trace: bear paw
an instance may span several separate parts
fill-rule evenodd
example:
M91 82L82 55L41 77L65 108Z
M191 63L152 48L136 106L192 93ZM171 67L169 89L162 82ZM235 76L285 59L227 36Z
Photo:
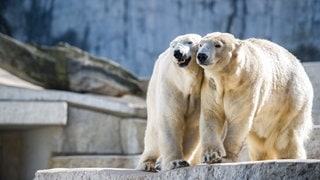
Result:
M223 151L219 150L208 150L204 152L203 153L201 156L201 163L206 163L210 164L217 163L221 163L223 159L223 157L225 154Z
M157 172L156 168L155 167L155 161L153 160L147 160L142 163L138 165L137 169L139 170L153 172Z
M161 159L162 161L161 157L159 158L158 158L155 165L155 169L158 171L161 171Z
M170 162L167 169L168 170L179 168L186 167L190 166L190 164L186 161L182 159L178 159L180 160L175 160Z

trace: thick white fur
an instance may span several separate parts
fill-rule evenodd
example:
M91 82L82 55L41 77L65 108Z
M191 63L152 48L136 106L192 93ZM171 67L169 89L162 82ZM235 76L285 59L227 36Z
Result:
M172 41L169 48L159 56L155 64L153 72L149 84L147 95L147 104L148 116L147 125L145 133L145 141L144 151L140 159L137 169L149 171L155 171L155 163L159 157L161 161L161 170L167 170L187 166L190 164L186 161L191 156L196 147L199 143L199 129L200 107L200 89L203 76L203 69L196 64L196 55L201 36L194 34L180 35ZM179 67L177 60L173 55L175 50L179 50L183 54L183 58L191 57L190 63L185 67Z
M229 162L237 161L238 155L246 138L251 160L282 159L306 159L304 144L312 128L312 122L311 113L313 97L313 89L309 79L300 62L288 51L276 44L266 40L256 39L238 40L232 34L216 32L207 35L201 40L198 52L198 62L204 69L205 75L202 88L201 99L200 137L203 150L201 157L201 162L206 163ZM200 63L199 58L201 53L208 56L207 60ZM223 132L223 126L226 122L226 139L221 139Z

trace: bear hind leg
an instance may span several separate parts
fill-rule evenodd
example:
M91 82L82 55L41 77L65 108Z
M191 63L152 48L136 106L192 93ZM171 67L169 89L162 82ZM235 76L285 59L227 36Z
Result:
M311 111L303 110L305 111L300 111L292 120L285 130L280 132L277 139L275 143L275 146L277 150L279 160L280 159L305 159L307 158L307 154L304 145L305 141L307 140L309 135L312 130L313 124L312 125Z
M291 134L285 133L284 134L280 136L276 145L278 159L306 159L306 151L305 151L303 139L297 135L295 134L291 135L292 133L288 133ZM282 144L286 144L286 146L280 145ZM282 137L282 136L286 136L287 137ZM287 138L286 140L284 139Z
M247 139L247 143L250 160L253 161L267 160L276 159L276 150L272 147L267 147L266 144L266 138L263 138L256 135L256 134L252 132L248 135Z

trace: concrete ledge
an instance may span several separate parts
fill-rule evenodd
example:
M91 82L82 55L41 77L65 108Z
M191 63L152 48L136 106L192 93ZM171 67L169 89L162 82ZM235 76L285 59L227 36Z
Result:
M56 156L51 159L51 168L71 168L92 167L119 168L135 168L137 165L140 155L130 155L126 156L122 155L117 156L115 155L104 155L106 156L98 155L94 155L84 156L79 155L75 156Z
M266 161L254 162L230 163L210 165L201 165L179 169L158 173L151 173L127 169L116 169L94 168L64 169L58 169L38 170L35 174L35 180L65 179L89 179L93 180L110 179L182 179L180 180L189 179L266 179L320 179L320 160L280 160L278 161Z
M129 117L146 118L147 114L145 101L134 98L128 98L126 99L122 98L110 97L99 95L87 94L83 94L65 91L53 90L37 90L22 88L6 86L7 85L0 85L0 101L48 101L64 101L73 105L97 110L124 117Z
M31 126L38 125L67 125L67 103L63 102L33 102L27 101L29 102L17 101L0 101L0 126L18 126L33 125Z

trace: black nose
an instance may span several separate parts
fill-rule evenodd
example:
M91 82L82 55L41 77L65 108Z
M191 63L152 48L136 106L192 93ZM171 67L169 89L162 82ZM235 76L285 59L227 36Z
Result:
M200 64L201 63L202 63L206 61L208 57L206 54L202 53L198 53L197 58Z
M180 50L175 50L174 53L174 57L178 59L181 59L182 57L182 52L181 54Z

